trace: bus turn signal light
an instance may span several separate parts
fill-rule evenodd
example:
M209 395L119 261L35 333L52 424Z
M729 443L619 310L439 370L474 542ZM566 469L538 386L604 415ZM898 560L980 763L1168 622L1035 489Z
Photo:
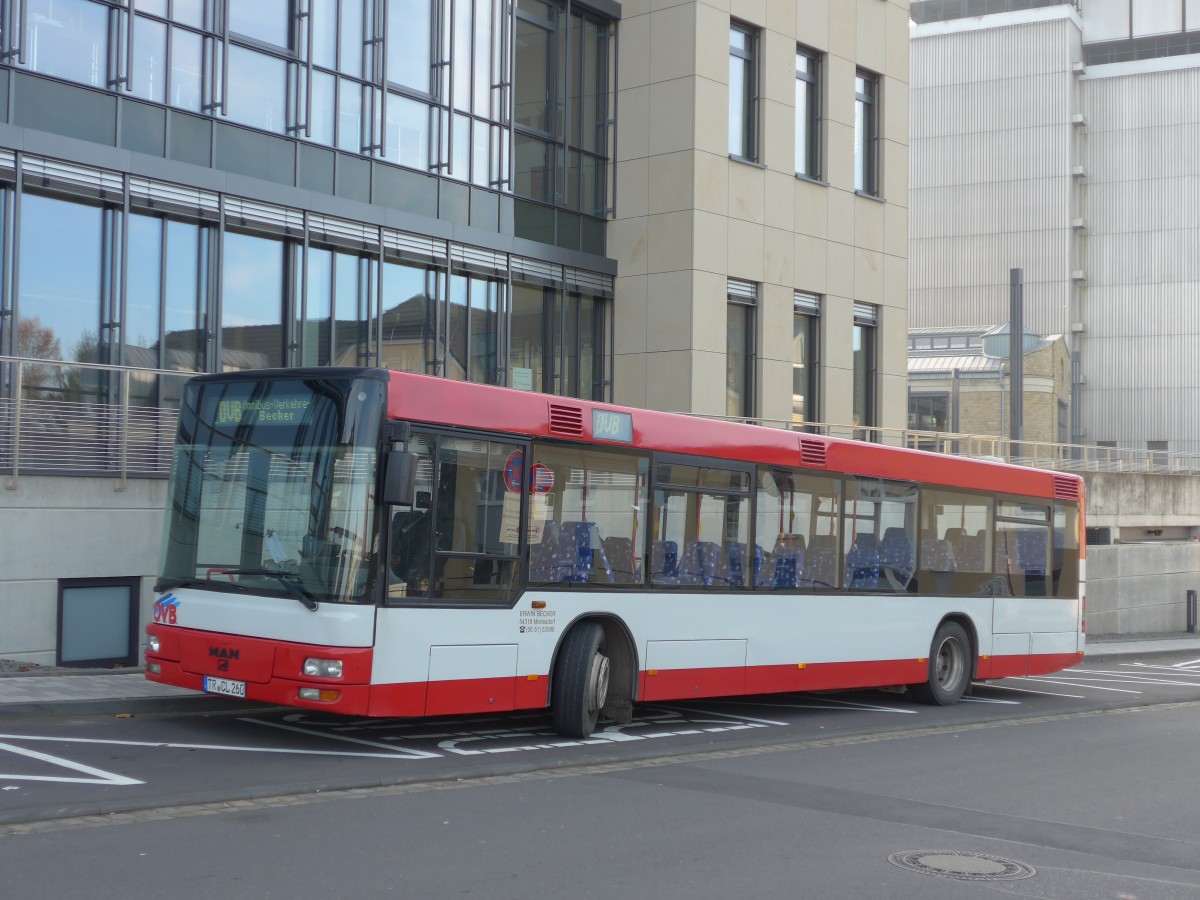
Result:
M303 700L329 702L337 701L340 697L340 691L314 688L303 687L298 690L298 697Z

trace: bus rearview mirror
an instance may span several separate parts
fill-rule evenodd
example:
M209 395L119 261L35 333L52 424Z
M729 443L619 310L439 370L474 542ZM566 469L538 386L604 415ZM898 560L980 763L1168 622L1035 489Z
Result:
M400 450L392 450L387 453L384 485L383 502L388 504L412 506L415 501L418 454Z

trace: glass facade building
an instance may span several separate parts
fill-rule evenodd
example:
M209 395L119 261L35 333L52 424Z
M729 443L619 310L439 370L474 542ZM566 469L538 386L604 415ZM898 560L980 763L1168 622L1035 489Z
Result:
M593 399L611 399L613 262L604 256L604 216L609 210L610 52L615 10L524 0L516 8L505 0L131 0L5 0L0 51L0 119L44 139L0 144L0 226L5 236L0 307L0 355L194 372L297 365L373 365ZM133 403L170 406L173 398L152 379Z

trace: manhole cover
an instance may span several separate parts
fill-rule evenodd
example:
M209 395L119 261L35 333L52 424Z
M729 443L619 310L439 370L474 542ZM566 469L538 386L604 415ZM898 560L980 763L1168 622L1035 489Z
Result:
M896 853L889 856L889 862L899 867L930 875L972 881L1006 881L1024 879L1037 874L1033 867L1016 861L988 854L965 851L947 851L933 850Z

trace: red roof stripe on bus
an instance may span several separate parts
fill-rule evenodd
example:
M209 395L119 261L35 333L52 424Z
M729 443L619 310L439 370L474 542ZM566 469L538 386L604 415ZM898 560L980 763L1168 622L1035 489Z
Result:
M801 433L780 429L580 400L561 404L543 394L408 373L392 372L388 404L388 417L434 424L544 438L562 436L558 428L579 423L579 439L592 443L590 409L602 409L630 413L633 420L633 446L664 452L708 456L767 465L812 468L820 456L817 447L824 447L825 468L838 472L987 491L997 490L1046 499L1062 497L1068 483L1075 483L1079 498L1083 493L1079 476L948 455ZM578 412L563 424L551 414L553 410ZM615 446L607 441L596 441L597 446Z

